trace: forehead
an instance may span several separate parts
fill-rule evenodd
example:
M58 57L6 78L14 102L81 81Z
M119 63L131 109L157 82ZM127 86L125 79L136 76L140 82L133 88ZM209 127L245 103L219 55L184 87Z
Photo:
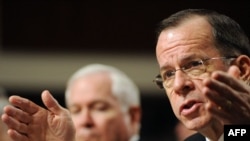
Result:
M82 98L86 100L89 99L104 99L113 98L112 89L112 84L111 79L108 73L97 73L95 74L90 74L86 76L81 77L77 79L71 84L70 91L70 97L73 97L80 100Z
M209 23L202 17L196 16L186 20L182 23L176 27L170 28L163 30L159 36L157 43L156 50L156 54L158 62L160 66L160 67L165 64L171 62L177 62L180 60L182 60L191 56L199 55L214 56L218 54L218 52L215 48L212 35L212 29Z

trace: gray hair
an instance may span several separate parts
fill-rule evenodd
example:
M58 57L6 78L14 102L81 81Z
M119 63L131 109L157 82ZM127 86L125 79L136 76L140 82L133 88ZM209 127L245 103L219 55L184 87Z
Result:
M140 104L140 100L139 89L131 79L124 73L118 69L114 67L106 65L100 64L91 64L86 66L85 66L76 71L70 78L67 83L65 94L66 106L67 104L67 100L69 96L69 88L74 81L79 78L87 75L97 73L106 72L111 75L110 76L112 83L112 94L117 97L123 109L125 108L126 109L130 107L131 106L139 106Z

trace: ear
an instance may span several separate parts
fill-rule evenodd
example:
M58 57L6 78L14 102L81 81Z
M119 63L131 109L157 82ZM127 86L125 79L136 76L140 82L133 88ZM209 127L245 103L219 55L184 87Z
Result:
M130 106L129 112L131 124L133 128L133 132L135 133L139 133L141 122L141 118L142 114L141 107L139 106L132 106L131 108Z
M240 56L236 58L236 59L233 63L233 65L235 65L239 68L240 72L240 76L242 80L249 80L250 76L250 58L248 56L244 55L240 55Z

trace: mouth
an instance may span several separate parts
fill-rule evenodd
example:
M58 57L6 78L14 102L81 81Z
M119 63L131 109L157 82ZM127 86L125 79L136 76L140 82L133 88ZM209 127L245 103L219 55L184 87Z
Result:
M201 104L201 102L199 101L194 100L190 100L181 105L180 110L180 114L186 116L191 114L195 112L195 110L196 112L198 108Z
M78 138L86 139L90 140L89 139L97 138L98 136L98 134L92 130L86 129L87 128L82 128L82 129L77 131L77 134L76 134Z

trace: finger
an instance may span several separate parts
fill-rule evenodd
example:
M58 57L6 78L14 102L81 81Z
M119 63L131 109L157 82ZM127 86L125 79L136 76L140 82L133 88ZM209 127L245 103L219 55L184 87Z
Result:
M230 69L230 73L231 73L230 75L227 73L219 71L214 71L216 72L212 73L211 78L216 80L227 85L229 87L238 91L244 92L248 92L248 90L245 86L246 84L242 81L236 78L231 76L232 75L238 76L235 74L237 73L235 69L235 67L234 67Z
M227 111L226 113L223 108L219 107L214 107L208 110L210 111L208 112L212 113L213 117L217 118L217 119L225 124L229 124L231 120L232 121L233 121L232 118L233 117L231 113L230 115Z
M25 112L29 113L30 114L36 113L38 111L39 107L38 105L31 101L25 98L18 96L17 96L13 95L15 96L10 96L9 101L11 104L19 108Z
M241 93L243 93L241 90L244 89L242 86L240 91L240 87L239 89L234 89L224 81L220 81L222 79L215 79L208 78L203 80L204 89L206 89L207 88L212 90L218 94L218 95L216 96L221 97L227 100L234 101L235 103L239 103L244 104L244 103L241 97L240 96ZM218 74L218 77L223 77L224 80L224 76L220 75L222 73L216 73L216 78ZM207 93L207 96L212 98L213 94L214 93ZM240 83L235 81L235 85L239 84ZM232 77L231 78L227 78L227 79L231 79ZM244 92L245 93L246 90L244 90Z
M3 122L7 125L9 129L11 129L15 130L21 134L23 134L27 133L28 129L28 125L20 122L14 118L10 116L6 115L8 114L3 114L1 117Z
M222 122L220 123L227 124L232 124L245 123L240 120L234 120L237 119L241 119L240 117L242 116L241 112L238 112L237 108L234 107L230 108L226 107L225 105L223 106L215 105L215 104L211 102L212 103L207 104L207 108L209 112L210 112L212 116L220 121Z
M23 134L21 134L15 130L11 129L10 128L7 132L10 138L14 141L29 141L27 136Z
M214 106L208 109L212 114L214 117L221 121L223 121L224 124L249 124L249 112L240 111L237 107L233 107L229 108L228 107L224 105L224 107L220 107L220 106L218 107ZM235 120L236 119L238 120Z
M32 119L30 115L27 113L21 110L20 109L10 105L6 105L8 106L5 106L3 110L5 114L7 114L9 116L14 118L19 121L23 123L27 123L26 124L30 122L31 122Z
M206 87L203 89L202 88L203 94L212 102L210 103L216 104L213 106L218 107L223 107L227 106L227 102L226 104L227 100L226 102L227 98L226 100L225 97L220 96L217 91L212 90L214 89L210 89Z
M46 90L42 92L42 100L44 104L48 109L49 110L53 113L57 115L59 115L61 113L62 109L62 108L57 101L50 93L48 90Z
M204 79L204 83L205 87L202 90L203 94L211 101L217 105L217 107L220 107L226 112L230 115L228 116L232 115L232 112L237 115L240 115L240 117L249 117L249 111L250 111L248 103L249 95L245 95L240 92L239 92L236 90L234 90L227 85L216 80L207 78L209 79ZM244 119L240 120L243 121L247 121ZM244 113L244 115L241 114Z

